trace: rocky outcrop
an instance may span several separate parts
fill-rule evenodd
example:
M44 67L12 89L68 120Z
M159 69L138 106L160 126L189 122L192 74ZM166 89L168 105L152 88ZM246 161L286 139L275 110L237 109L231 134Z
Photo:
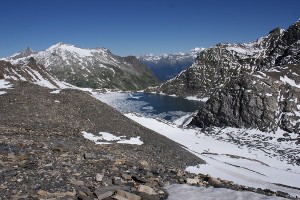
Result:
M53 75L57 77L60 81L64 81L73 85L80 87L103 88L107 88L125 90L132 90L143 89L157 84L158 82L153 74L133 56L125 57L121 57L113 54L107 49L103 48L89 49L85 49L77 47L76 46L62 43L54 45L43 51L38 52L34 52L27 49L23 52L18 53L6 59L14 64L21 64L26 63L29 58L34 57L38 64L44 65L47 70Z
M263 131L275 131L279 128L289 132L295 132L300 133L300 117L297 105L300 93L299 88L293 87L283 82L270 77L266 74L259 72L251 74L246 74L242 75L228 83L221 89L213 94L203 107L201 107L197 115L190 124L205 128L211 126L225 126L236 127L257 128Z

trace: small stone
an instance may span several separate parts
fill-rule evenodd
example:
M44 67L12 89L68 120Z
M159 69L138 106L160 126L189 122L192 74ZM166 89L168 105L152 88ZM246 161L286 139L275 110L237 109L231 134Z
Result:
M39 190L37 193L38 195L43 196L47 196L48 194L48 192L44 190Z
M115 161L115 165L124 165L126 162L126 160L122 159L118 159Z
M102 155L102 157L110 160L115 160L115 157L110 155Z
M75 190L77 190L77 194L81 194L85 196L93 197L93 194L90 190L90 189L84 186L80 186L80 187Z
M104 175L104 174L97 173L95 178L97 182L102 182Z
M142 166L147 167L149 167L150 166L148 162L146 161L142 161L140 162Z
M127 181L128 180L132 180L131 176L127 174L122 174L122 179Z
M98 199L99 200L101 200L109 197L113 195L114 193L112 191L108 191L102 194L97 195Z
M139 185L138 187L138 191L141 192L151 195L156 195L157 194L154 189L148 186L144 185Z
M78 186L83 186L84 184L84 182L82 181L74 180L73 179L71 183Z
M7 186L3 185L0 185L0 189L7 189Z
M211 177L208 178L208 183L213 186L215 187L219 187L223 185L221 181L215 178Z
M94 193L97 197L104 194L105 193L110 191L114 193L115 191L120 190L130 190L130 188L126 186L118 186L115 185L111 186L106 186L97 188L94 192Z
M197 178L187 178L186 181L187 184L192 185L197 185L199 183L199 179Z
M288 193L280 191L277 191L277 196L287 198L291 196L288 194Z
M147 180L135 175L133 177L132 175L132 179L136 182L142 183L146 183L147 181Z
M116 177L114 179L113 177L113 181L112 179L114 185L122 185L123 183L121 179L122 178Z
M84 156L85 159L95 159L96 157L94 153L85 153Z
M140 200L143 199L139 196L135 194L130 193L123 190L118 190L115 196L112 197L118 200Z

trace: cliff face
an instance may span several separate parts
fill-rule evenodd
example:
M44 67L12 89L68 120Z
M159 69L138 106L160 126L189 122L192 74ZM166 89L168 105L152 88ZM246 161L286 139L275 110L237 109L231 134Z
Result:
M252 75L246 74L239 77L226 84L226 86L213 94L203 107L201 107L197 115L190 124L205 128L209 126L223 126L257 128L263 131L276 131L278 127L289 132L299 132L300 118L299 112L297 106L298 100L300 96L300 92L299 88L293 87L283 82L270 77L266 74L262 73L253 73Z

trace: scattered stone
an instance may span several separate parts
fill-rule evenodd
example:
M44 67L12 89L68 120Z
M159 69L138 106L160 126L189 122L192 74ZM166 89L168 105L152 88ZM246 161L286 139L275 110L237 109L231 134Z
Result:
M43 196L47 196L48 194L48 192L44 190L39 190L37 193L38 195Z
M94 153L85 153L84 156L85 159L95 159L96 157Z
M128 180L132 180L131 176L128 174L122 174L122 179L128 181Z
M105 174L101 174L97 173L95 178L97 182L102 182L104 175Z
M99 200L100 200L110 197L115 193L111 191L107 191L107 192L97 195L98 199Z
M197 178L187 178L186 181L187 184L192 185L197 185L199 183L199 179Z
M211 177L209 177L208 182L209 184L215 187L221 187L223 185L221 181L215 178Z
M157 194L154 189L148 186L144 185L139 185L138 187L138 191L141 192L151 195L156 195Z
M277 191L277 196L287 198L291 197L290 196L288 193L280 191Z
M110 191L114 193L115 191L120 190L124 190L129 191L130 189L129 187L125 186L120 186L112 185L114 186L109 186L101 187L97 188L94 192L95 195L98 196L103 195L105 193Z
M130 193L123 190L118 190L115 196L113 196L115 199L120 200L140 200L143 199L139 196L135 194Z
M141 183L146 183L147 181L147 180L135 175L134 174L131 178L136 182Z

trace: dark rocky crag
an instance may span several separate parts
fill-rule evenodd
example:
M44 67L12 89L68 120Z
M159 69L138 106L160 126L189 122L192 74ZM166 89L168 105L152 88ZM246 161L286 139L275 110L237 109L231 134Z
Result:
M233 79L240 76L240 74L251 73L257 71L266 71L271 68L277 66L282 66L279 70L283 70L287 64L299 64L299 26L300 22L298 21L287 29L286 31L277 28L273 30L265 37L263 37L254 42L237 44L218 44L210 48L204 50L200 52L192 66L182 72L173 79L170 80L158 87L157 92L163 92L169 94L175 94L179 96L197 96L201 98L210 96L215 91L224 86Z
M242 75L228 83L226 86L213 94L203 107L201 107L197 115L190 124L205 128L211 126L216 126L221 127L225 126L236 127L257 128L263 131L268 132L275 131L279 128L289 132L300 132L299 127L300 116L298 115L297 100L300 96L300 91L298 88L292 87L272 78L261 79L253 75L258 75L261 73L255 73L251 75L247 74Z

